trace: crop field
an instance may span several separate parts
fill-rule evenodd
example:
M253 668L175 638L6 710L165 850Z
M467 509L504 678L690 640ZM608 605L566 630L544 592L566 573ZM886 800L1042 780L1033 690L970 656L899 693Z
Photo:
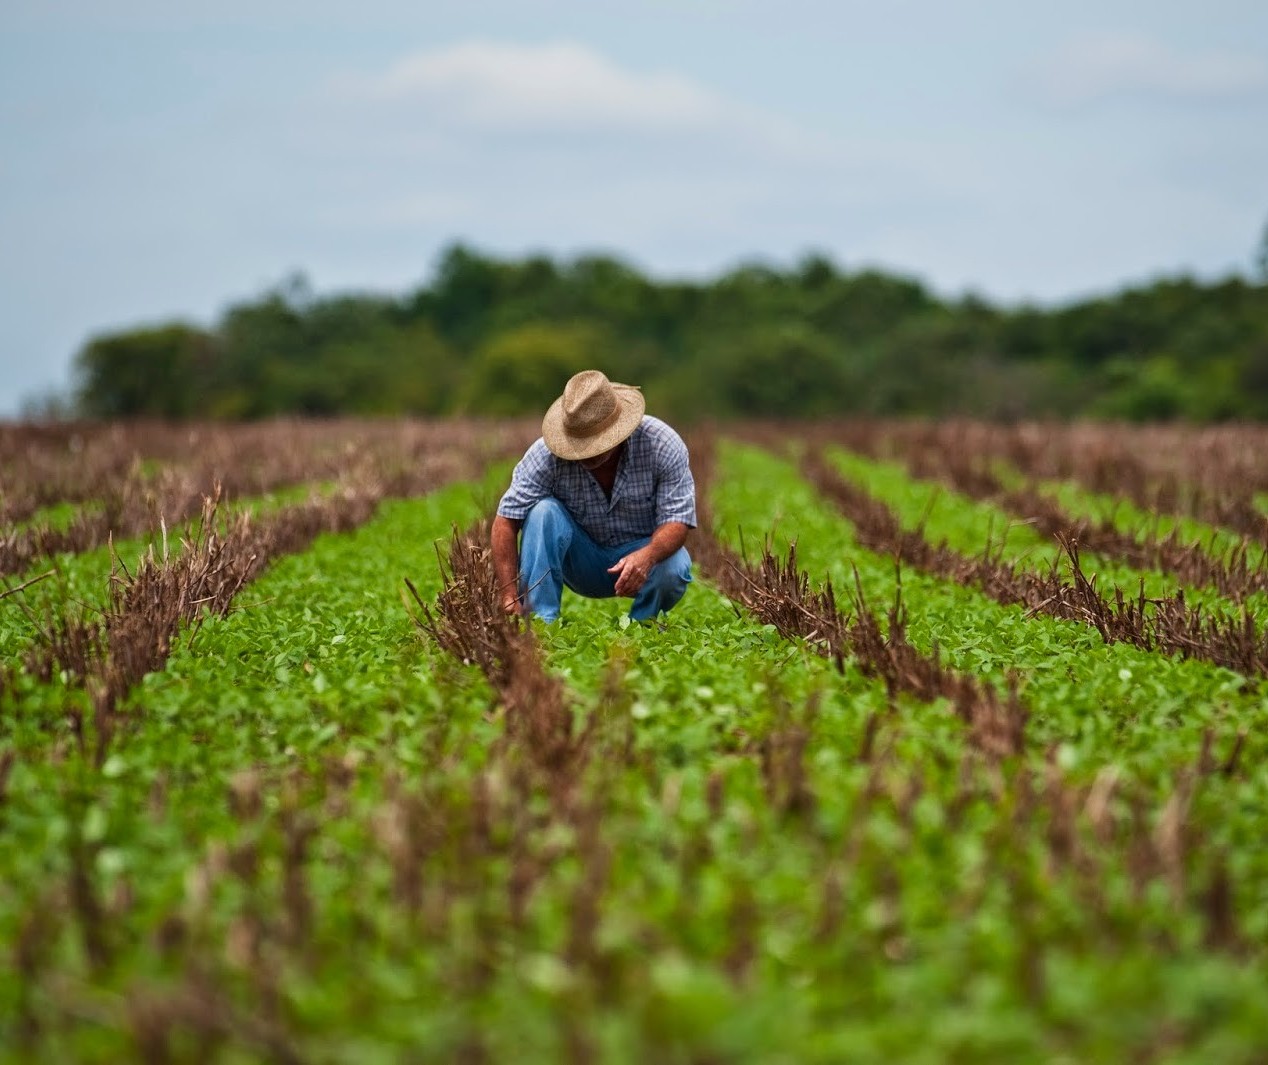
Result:
M709 1065L736 1062L1265 1062L1268 1044L1268 429L952 423L745 424L688 434L702 520L689 539L696 581L661 623L629 623L621 601L566 600L559 624L524 623L498 613L486 525L533 422L338 422L248 425L0 427L0 1062L616 1062Z

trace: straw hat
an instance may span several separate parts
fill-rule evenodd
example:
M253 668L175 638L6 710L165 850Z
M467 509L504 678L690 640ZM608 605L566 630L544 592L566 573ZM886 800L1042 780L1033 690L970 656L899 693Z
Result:
M549 451L566 460L578 460L593 457L621 443L639 426L645 410L645 400L637 387L612 382L599 370L587 370L574 375L566 384L562 396L553 403L543 419L542 434Z

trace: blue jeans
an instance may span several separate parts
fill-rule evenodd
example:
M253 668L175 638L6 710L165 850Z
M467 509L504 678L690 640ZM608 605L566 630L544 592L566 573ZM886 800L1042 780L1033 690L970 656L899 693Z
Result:
M534 615L551 622L559 617L563 586L589 599L615 597L615 576L606 571L623 557L649 543L650 536L613 547L598 546L580 526L562 503L550 496L533 505L522 525L519 561L521 598ZM682 597L692 579L690 555L682 548L655 566L634 598L629 614L633 620L648 620L673 607Z

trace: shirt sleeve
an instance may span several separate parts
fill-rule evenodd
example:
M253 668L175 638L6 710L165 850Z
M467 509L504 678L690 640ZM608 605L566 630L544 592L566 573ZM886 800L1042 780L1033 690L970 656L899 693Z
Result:
M516 521L522 521L534 505L543 498L553 494L555 467L554 457L546 446L543 439L538 439L528 450L513 471L511 484L500 500L497 510L497 515Z
M693 528L697 525L695 486L689 463L688 448L676 432L666 427L665 437L657 449L656 508L656 526L671 522L678 522Z

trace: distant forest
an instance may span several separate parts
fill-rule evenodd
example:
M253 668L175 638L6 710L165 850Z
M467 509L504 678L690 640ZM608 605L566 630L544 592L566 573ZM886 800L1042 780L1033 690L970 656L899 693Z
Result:
M251 419L283 415L516 415L543 411L572 373L592 366L643 388L651 411L676 420L762 416L959 415L998 419L1081 416L1141 420L1268 419L1268 285L1236 276L1210 283L1178 277L1058 307L1001 306L975 296L942 299L916 280L874 270L850 271L816 255L787 270L747 264L706 282L657 281L613 257L497 259L458 244L444 254L431 283L400 296L342 295L316 297L302 277L228 309L211 329L179 321L92 338L77 355L73 412L80 416Z

